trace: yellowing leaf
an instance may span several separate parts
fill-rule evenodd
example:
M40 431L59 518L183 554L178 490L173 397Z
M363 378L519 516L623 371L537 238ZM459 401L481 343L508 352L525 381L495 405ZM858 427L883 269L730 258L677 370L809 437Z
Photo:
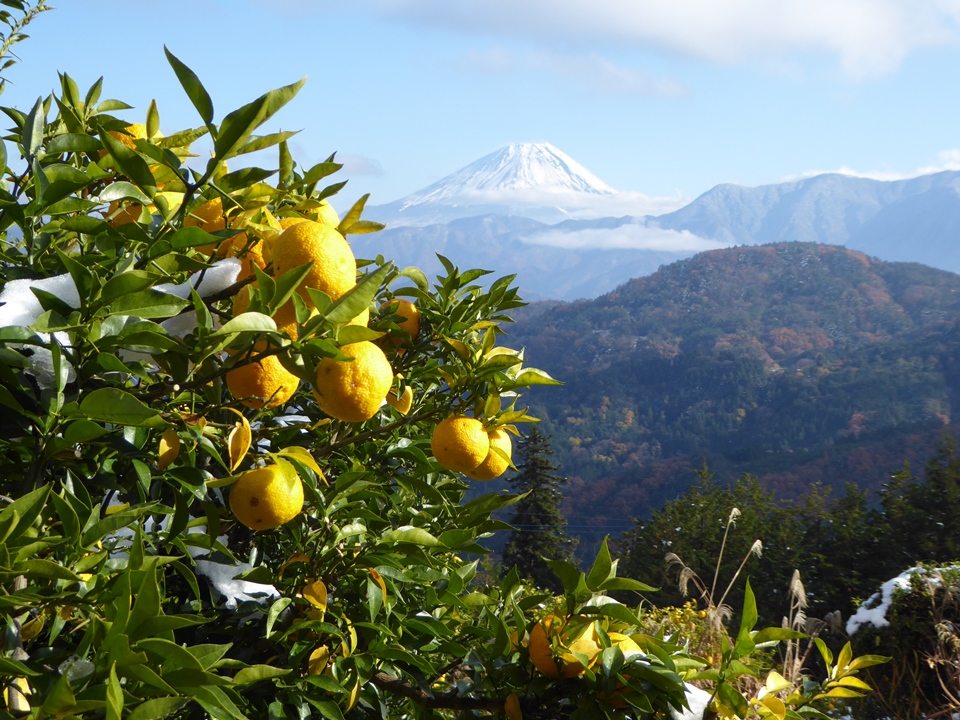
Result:
M509 720L522 720L523 715L520 706L520 702L516 693L512 693L505 699L504 712Z
M314 650L309 657L308 662L308 675L320 675L326 668L330 658L330 649L328 645L323 645Z
M320 467L314 458L306 448L299 446L290 446L279 451L274 455L289 457L294 459L306 466L316 474L319 480L326 484L328 484Z
M228 437L228 446L230 462L230 471L234 472L245 457L251 445L252 439L252 433L249 423L245 417L241 415L241 420L237 422Z
M463 343L457 340L449 338L443 338L447 343L456 350L456 351L464 360L469 360L471 355L470 349Z
M124 511L130 507L129 503L124 503L112 506L111 506L106 509L104 515L108 516Z
M384 580L380 574L373 568L368 568L369 573L373 579L379 586L383 594L383 598L387 598L387 591Z
M168 427L161 437L159 445L158 462L158 469L162 471L175 461L179 454L181 447L181 443L175 427Z
M40 615L35 618L23 624L21 628L20 635L22 641L26 641L31 640L37 636L41 631L44 625L44 619L43 615Z
M829 683L828 688L836 685L848 687L869 692L873 690L868 684L856 677L850 676L842 677L834 683Z
M784 677L775 671L771 671L766 678L765 689L771 694L790 687L791 685Z
M361 686L359 680L354 686L350 692L344 709L347 713L355 707L359 699Z
M321 580L317 579L307 584L303 589L302 594L305 599L320 610L325 611L327 607L327 590L325 585Z
M760 701L770 712L780 720L784 720L786 709L784 703L780 699L773 696L769 696L764 698Z

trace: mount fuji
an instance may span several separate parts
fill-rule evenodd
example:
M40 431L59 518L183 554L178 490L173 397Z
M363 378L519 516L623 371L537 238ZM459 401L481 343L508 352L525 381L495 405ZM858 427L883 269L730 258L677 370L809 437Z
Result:
M610 291L630 279L654 273L660 266L720 247L801 241L844 246L887 261L919 262L960 273L960 171L946 171L897 181L884 181L833 173L759 187L719 184L688 203L660 201L641 194L618 192L551 144L512 144L480 159L436 183L389 204L367 208L366 217L389 225L383 232L351 237L355 252L366 257L389 255L402 265L415 265L429 274L442 271L435 254L440 252L462 268L482 267L499 275L513 273L526 300L593 298Z
M549 143L514 143L489 154L433 184L389 204L371 208L369 213L392 226L409 225L422 226L482 215L521 216L548 223L554 223L576 217L580 212L616 196L617 192L576 161Z

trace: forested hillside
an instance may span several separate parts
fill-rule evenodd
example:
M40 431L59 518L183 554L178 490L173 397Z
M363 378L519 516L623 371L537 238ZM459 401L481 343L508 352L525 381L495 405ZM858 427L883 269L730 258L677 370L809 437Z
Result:
M908 458L921 463L932 455L938 439L951 423L960 388L960 276L917 264L882 262L843 248L801 242L711 251L664 267L653 275L633 280L595 301L530 306L510 331L512 344L526 346L527 358L567 384L535 394L533 406L551 435L563 473L572 479L566 491L568 512L599 526L659 507L694 481L693 471L706 460L723 480L751 471L783 499L803 493L812 481L839 488L848 480L873 491Z

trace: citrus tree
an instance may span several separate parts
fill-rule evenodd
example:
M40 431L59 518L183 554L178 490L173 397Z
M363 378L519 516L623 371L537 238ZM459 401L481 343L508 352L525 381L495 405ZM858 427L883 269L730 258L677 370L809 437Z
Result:
M834 688L773 683L751 701L733 686L734 677L766 670L751 660L757 645L793 636L790 631L754 631L750 612L719 668L692 654L682 638L643 633L640 612L606 595L651 590L640 582L618 577L605 543L588 573L567 562L552 563L565 591L558 597L523 585L514 571L498 587L474 584L481 539L507 526L490 516L518 498L494 493L464 503L467 483L493 478L509 468L516 425L529 420L517 393L530 385L555 383L502 342L509 311L522 304L508 276L482 286L483 270L462 271L443 258L445 273L431 282L416 268L398 268L382 257L356 260L345 238L382 227L363 218L364 196L339 218L327 201L345 185L328 180L340 167L333 156L309 168L296 164L287 146L291 133L261 129L298 91L303 81L270 92L221 118L196 74L168 51L169 63L200 118L197 127L164 134L155 103L140 124L115 117L129 106L101 96L101 80L84 93L63 73L58 93L38 100L29 112L1 108L12 124L1 145L6 184L0 192L2 288L0 317L0 609L4 630L0 660L4 718L152 718L462 717L665 717L689 703L692 681L699 681L713 705L729 715L814 715L813 694L839 694L850 666L837 672ZM196 157L190 146L204 136L213 144L212 158Z

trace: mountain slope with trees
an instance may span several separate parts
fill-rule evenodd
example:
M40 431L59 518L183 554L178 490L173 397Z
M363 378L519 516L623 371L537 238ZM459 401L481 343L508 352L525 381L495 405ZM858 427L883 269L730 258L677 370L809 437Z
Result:
M873 491L908 458L921 463L931 456L941 433L951 424L960 389L960 325L960 276L916 264L882 262L845 248L803 242L710 251L665 267L651 276L635 279L596 300L528 308L511 332L513 344L526 346L527 358L567 384L563 388L535 394L534 407L551 435L563 473L568 476L567 511L594 516L601 526L615 516L643 515L693 483L695 470L705 459L720 478L730 480L745 472L758 473L764 485L786 498L804 492L812 481L839 488L848 480Z

